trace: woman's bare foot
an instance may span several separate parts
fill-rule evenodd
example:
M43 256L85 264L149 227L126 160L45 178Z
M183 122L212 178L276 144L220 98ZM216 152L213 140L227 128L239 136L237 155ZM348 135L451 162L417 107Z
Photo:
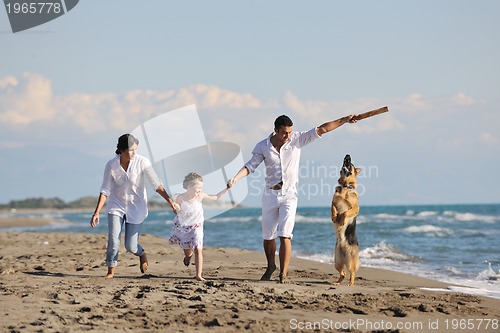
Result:
M260 280L263 281L270 281L271 277L273 273L276 269L276 265L269 267L268 266L265 272L262 276Z
M113 267L108 267L108 272L106 276L105 277L105 278L110 279L114 277L115 272L115 268Z
M147 271L148 267L148 262L147 258L146 253L142 253L144 254L140 256L140 269L141 273L145 273Z
M206 281L206 279L205 279L201 276L196 276L195 278L199 281Z

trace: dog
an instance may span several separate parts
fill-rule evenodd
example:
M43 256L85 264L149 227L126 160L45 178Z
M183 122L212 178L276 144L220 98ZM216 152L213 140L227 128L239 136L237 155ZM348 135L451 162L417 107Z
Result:
M361 169L356 167L352 164L350 155L346 155L340 173L340 177L338 180L339 186L336 187L332 200L331 211L331 218L335 228L337 239L335 249L335 268L340 274L339 279L334 284L339 286L346 276L346 270L350 273L348 286L354 286L355 274L360 265L358 241L356 235L356 218L359 212L358 195L356 190L357 182L356 177L360 174Z

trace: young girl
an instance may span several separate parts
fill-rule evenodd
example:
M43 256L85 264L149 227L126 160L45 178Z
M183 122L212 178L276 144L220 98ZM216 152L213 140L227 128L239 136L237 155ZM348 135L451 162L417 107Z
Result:
M184 251L185 256L183 262L185 266L189 266L193 252L195 255L196 279L200 281L206 281L202 276L203 255L202 257L203 239L203 233L204 217L202 203L203 200L218 200L228 191L227 187L215 195L209 195L202 192L203 184L203 178L196 173L192 172L185 177L183 183L183 187L187 191L177 196L176 203L181 207L175 218L171 236L169 240L169 244L178 244Z

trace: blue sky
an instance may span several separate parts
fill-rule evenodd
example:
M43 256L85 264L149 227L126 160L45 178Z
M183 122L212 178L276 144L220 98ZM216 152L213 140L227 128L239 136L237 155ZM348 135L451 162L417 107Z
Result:
M304 130L347 114L361 112L388 105L391 113L338 129L304 149L301 206L328 206L337 176L332 174L347 152L367 171L361 181L364 192L360 202L367 205L466 203L499 202L500 125L500 40L499 3L495 1L361 1L357 2L321 1L310 3L294 1L250 2L90 1L86 0L62 17L24 32L12 34L5 10L0 8L0 170L0 203L35 196L55 196L70 200L86 195L97 195L105 162L112 156L117 137L153 117L186 105L196 104L207 140L233 142L240 145L244 159L248 159L254 144L271 132L273 119L284 113L291 116L297 130ZM257 206L260 200L257 195L249 195L245 204Z

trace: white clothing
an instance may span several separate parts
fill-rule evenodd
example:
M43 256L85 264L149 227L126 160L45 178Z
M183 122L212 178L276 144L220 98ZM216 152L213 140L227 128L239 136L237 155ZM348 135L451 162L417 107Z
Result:
M202 204L196 197L192 202L181 200L180 209L174 219L174 223L171 236L169 239L169 244L177 244L184 249L194 248L203 249L203 236L204 216Z
M262 198L262 236L264 240L272 240L278 237L292 238L298 199L294 192L284 192L281 190L266 189Z
M145 187L145 178L147 178L149 183L156 190L163 184L156 174L150 162L147 158L137 155L131 160L127 170L125 171L120 164L120 156L118 155L106 163L100 194L101 193L107 196L107 206L108 214L116 215L122 217L126 215L126 223L139 224L143 222L148 215L147 200L147 195Z
M275 149L270 140L272 133L268 138L261 141L257 144L252 152L253 156L245 165L249 172L253 173L263 160L266 167L265 190L262 199L262 236L264 240L271 240L279 237L292 238L298 199L297 196L297 188L301 148L320 137L317 133L315 128L302 132L292 132L288 141L284 143L279 152ZM276 190L270 189L275 185L282 182L282 186L280 190Z
M302 132L292 132L288 141L284 143L279 153L274 147L270 141L272 134L267 138L261 141L257 144L252 152L253 156L245 165L249 172L253 173L263 160L266 168L266 188L270 188L278 183L283 182L282 189L284 192L297 191L296 187L298 182L299 167L301 148L320 137L317 133L315 128Z

